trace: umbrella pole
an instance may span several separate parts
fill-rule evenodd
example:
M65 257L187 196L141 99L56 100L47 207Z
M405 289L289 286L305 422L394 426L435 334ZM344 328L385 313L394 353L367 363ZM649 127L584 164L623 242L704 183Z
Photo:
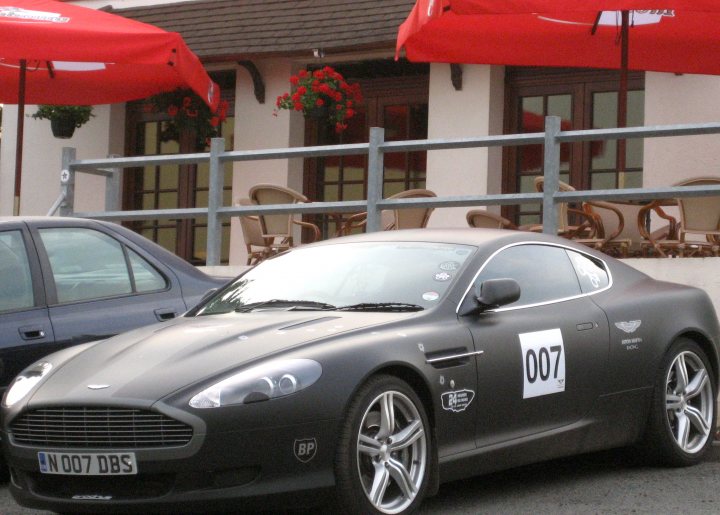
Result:
M618 97L617 128L625 128L627 125L627 103L628 81L628 48L629 26L629 11L623 10L621 13L621 56L620 79ZM624 181L621 175L625 172L626 162L626 140L621 138L618 142L618 176L619 180Z
M20 214L21 173L22 169L23 136L24 130L25 97L26 77L26 60L20 59L20 66L18 101L17 125L16 142L15 171L14 190L14 201L13 214L16 216Z

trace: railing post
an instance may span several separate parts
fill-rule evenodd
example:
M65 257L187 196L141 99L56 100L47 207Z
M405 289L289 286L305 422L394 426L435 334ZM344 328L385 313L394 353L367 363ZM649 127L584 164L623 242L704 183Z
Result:
M560 144L557 139L561 126L561 122L560 117L554 116L546 116L545 121L544 165L543 206L543 232L549 234L557 234L558 224L558 207L553 195L558 191L559 183L560 155Z
M222 204L222 199L224 180L223 170L219 158L220 153L224 151L226 141L222 138L212 138L210 146L209 163L209 192L208 197L206 266L218 266L220 263L220 258L222 234L222 223L218 216L217 210Z
M62 152L62 165L60 179L61 189L64 199L60 206L59 212L60 216L71 216L74 211L75 170L71 168L70 163L76 160L76 149L69 147L63 147Z
M121 209L120 195L121 189L120 185L121 169L119 168L113 168L109 170L111 175L106 176L105 203L105 211L120 211ZM122 156L116 155L109 155L108 158L117 158Z
M383 187L384 156L379 147L384 141L384 128L372 127L370 131L368 155L368 172L367 215L366 232L376 232L381 230L381 213L377 206L377 202L382 199Z

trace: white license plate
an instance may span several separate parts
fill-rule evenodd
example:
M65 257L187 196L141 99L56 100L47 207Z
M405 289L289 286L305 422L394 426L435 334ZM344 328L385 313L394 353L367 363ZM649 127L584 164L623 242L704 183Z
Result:
M40 472L46 474L77 475L103 476L108 475L130 475L137 474L137 466L134 453L72 453L38 452L38 457Z

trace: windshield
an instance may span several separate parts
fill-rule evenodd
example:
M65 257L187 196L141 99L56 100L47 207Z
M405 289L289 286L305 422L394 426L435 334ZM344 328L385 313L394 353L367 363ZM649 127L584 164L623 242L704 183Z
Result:
M263 262L242 276L209 300L197 310L196 315L224 313L232 311L246 312L263 309L354 310L379 311L417 311L435 306L448 290L462 266L476 248L464 245L408 242L373 242L369 243L351 243L301 248Z

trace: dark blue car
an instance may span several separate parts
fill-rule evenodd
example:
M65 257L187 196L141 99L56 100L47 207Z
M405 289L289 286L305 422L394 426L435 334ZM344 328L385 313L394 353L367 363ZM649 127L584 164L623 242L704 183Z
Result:
M23 369L41 357L68 346L101 339L141 326L174 318L195 305L207 291L222 285L227 279L208 276L180 258L141 236L117 224L73 218L41 217L0 217L0 392Z

